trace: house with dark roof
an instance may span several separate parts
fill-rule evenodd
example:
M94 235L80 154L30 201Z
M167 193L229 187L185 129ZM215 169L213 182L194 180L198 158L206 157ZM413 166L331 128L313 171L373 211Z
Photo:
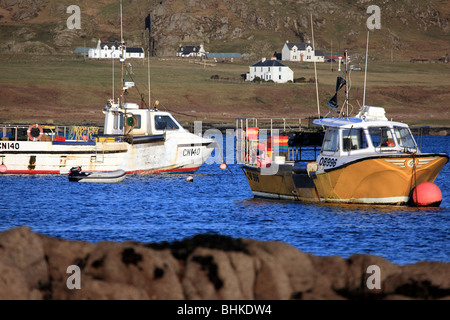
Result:
M325 56L321 50L315 50L310 42L306 43L292 43L287 40L282 49L282 60L285 61L311 62L325 62Z
M192 45L180 45L176 54L177 57L202 57L205 55L205 51L203 47L203 45L196 46Z
M249 73L247 73L246 78L247 81L253 81L257 78L267 81L271 80L278 83L285 83L289 81L293 81L294 76L293 72L290 68L274 58L275 59L267 60L264 58L258 62L249 67L250 69Z

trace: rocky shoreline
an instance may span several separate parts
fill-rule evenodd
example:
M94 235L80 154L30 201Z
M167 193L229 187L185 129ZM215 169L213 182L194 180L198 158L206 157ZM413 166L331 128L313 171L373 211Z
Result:
M0 233L0 300L81 300L85 299L102 300L269 300L361 300L384 299L392 300L415 299L450 299L450 263L422 261L412 265L398 266L380 257L368 255L354 255L346 259L337 256L320 257L305 253L287 244L279 242L264 242L247 239L238 239L217 235L199 235L174 243L100 242L95 244L81 241L72 241L45 236L34 232L27 227L18 227Z

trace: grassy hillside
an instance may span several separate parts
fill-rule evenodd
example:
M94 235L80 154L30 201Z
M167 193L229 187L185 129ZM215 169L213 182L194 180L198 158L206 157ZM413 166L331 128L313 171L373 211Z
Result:
M214 66L207 66L175 60L151 58L151 100L160 100L160 108L172 111L185 124L199 119L207 123L233 123L236 117L307 117L317 115L315 83L271 84L252 84L233 81L214 81L210 79L213 74L222 78L239 79L240 75L248 71L248 65L244 63L219 63ZM2 55L0 59L0 106L1 122L27 122L77 124L81 123L102 124L103 120L102 108L112 95L112 61L85 61L65 56L39 57ZM448 126L450 119L448 104L450 97L449 65L372 62L369 66L368 85L366 98L367 104L385 107L389 117L412 124L425 124L437 126ZM332 72L329 64L318 64L319 95L321 114L325 115L328 111L327 102L334 93L337 71ZM133 65L133 76L139 90L131 90L126 99L139 103L141 93L148 102L146 62L134 60ZM364 71L352 71L351 102L356 113L362 103ZM314 79L314 65L303 65L291 63L295 78ZM115 70L115 96L118 97L120 69L116 61ZM342 104L343 92L338 99Z

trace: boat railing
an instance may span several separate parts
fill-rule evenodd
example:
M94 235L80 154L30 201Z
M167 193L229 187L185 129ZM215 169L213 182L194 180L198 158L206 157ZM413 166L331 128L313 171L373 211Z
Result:
M239 164L243 164L255 166L265 166L273 162L280 164L299 162L314 162L322 144L323 136L323 130L319 127L311 127L312 119L307 118L236 118L236 159Z
M95 141L98 134L101 130L99 127L89 126L72 126L50 125L41 125L33 124L29 126L17 124L0 124L0 141L30 141L34 140L45 141L57 141L62 142L67 140L74 141Z

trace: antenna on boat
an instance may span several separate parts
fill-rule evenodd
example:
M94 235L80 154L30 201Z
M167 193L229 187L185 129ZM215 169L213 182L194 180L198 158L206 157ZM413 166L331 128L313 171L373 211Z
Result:
M122 78L121 83L122 89L121 91L120 102L123 103L124 97L124 66L125 58L124 47L123 32L122 5L122 1L120 1L120 8L121 28L121 46L122 54L120 59L122 71Z
M318 115L318 119L320 119L320 107L319 100L318 85L317 72L315 54L315 50L314 35L313 26L313 22L312 13L311 16L311 24L312 36L314 55L314 62L315 76L316 94L317 105Z
M349 50L345 49L345 93L346 97L345 100L346 110L345 115L348 119L348 113L349 107L348 109L349 101L349 91L348 84L349 80L348 71L348 51Z
M364 84L363 101L363 107L365 107L366 89L367 71L368 58L369 40L369 35L370 31L368 29L367 33L367 37L366 52L365 72L364 80Z
M149 48L150 47L150 43L149 42L149 46L147 49L148 59L148 107L150 111L151 109L151 104L150 87L150 52ZM150 29L149 31L149 40L150 42Z

